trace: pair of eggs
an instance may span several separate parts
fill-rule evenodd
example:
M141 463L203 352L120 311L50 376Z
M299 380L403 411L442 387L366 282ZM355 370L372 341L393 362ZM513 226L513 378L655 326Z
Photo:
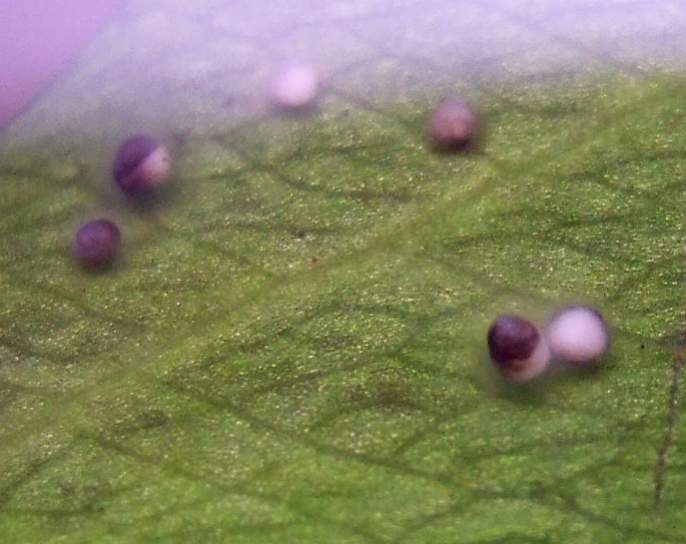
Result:
M480 133L481 125L478 115L466 101L458 98L445 98L436 108L430 118L426 128L426 135L430 142L437 150L446 152L465 151L471 149L478 140ZM296 64L287 67L280 71L273 79L271 89L271 97L274 104L280 109L290 111L298 111L309 108L316 100L319 88L319 77L312 66L305 64Z
M430 118L426 128L426 135L430 142L437 150L447 152L466 151L474 147L479 138L481 130L481 125L479 117L472 107L465 101L459 98L445 98L436 108ZM273 103L280 109L290 111L298 111L309 108L316 100L320 86L318 74L313 67L307 64L295 64L282 69L273 79L270 92Z
M168 180L171 169L171 156L166 147L156 139L147 135L136 135L124 141L116 152L112 170L112 176L114 181L124 194L131 198L136 198L153 194ZM74 252L79 261L88 268L101 269L111 265L117 257L122 241L121 231L115 223L108 219L103 218L90 221L80 226L76 233L74 243Z
M574 305L562 309L553 315L542 334L534 323L520 316L514 315L504 315L497 318L488 330L487 340L490 356L502 374L513 381L522 382L528 381L542 374L553 360L577 366L589 365L598 362L609 348L610 336L606 321L598 311L588 306Z

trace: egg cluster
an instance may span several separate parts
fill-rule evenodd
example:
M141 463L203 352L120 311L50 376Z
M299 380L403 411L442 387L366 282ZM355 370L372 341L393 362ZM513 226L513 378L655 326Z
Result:
M542 330L530 320L518 315L502 315L494 321L488 331L487 341L491 359L505 377L516 382L525 382L543 374L552 361L575 365L587 365L600 360L609 348L609 334L606 321L598 311L588 306L574 305L560 310L553 315ZM114 155L111 172L114 182L125 197L132 199L154 196L169 179L172 169L172 157L166 146L159 139L147 134L137 134L126 139L119 147ZM466 152L475 148L481 136L482 123L478 114L464 99L449 97L441 101L429 117L425 131L428 142L435 150L443 152ZM293 62L274 73L268 88L269 101L278 111L296 113L311 111L319 96L321 87L319 75L312 65ZM73 246L76 258L86 267L99 270L109 267L116 259L122 243L120 228L108 218L88 221L77 230Z
M610 342L610 335L606 321L596 309L582 305L572 305L557 311L550 319L542 331L532 322L520 316L514 315L502 315L493 322L488 331L487 340L490 356L496 366L505 377L517 382L524 382L541 375L548 367L551 361L578 366L590 365L599 361L608 350Z
M172 170L172 156L167 147L157 138L148 134L136 134L125 139L114 154L111 172L114 183L126 198L136 200L155 197L170 178ZM269 88L269 100L278 110L286 112L307 112L315 103L319 93L320 81L319 75L313 66L303 63L293 63L277 71L271 81ZM73 248L74 257L85 267L93 271L101 271L110 267L117 259L122 243L121 229L110 219L100 218L81 224L74 237Z
M112 168L112 179L126 197L134 199L155 194L169 179L171 170L171 156L165 145L150 135L140 134L128 138L119 146L114 158ZM83 266L91 270L105 270L114 263L119 253L122 242L121 230L111 219L101 218L86 222L78 228L74 239L73 250L75 256Z
M114 154L111 172L114 183L125 197L133 200L154 197L169 180L172 170L172 156L167 147L157 138L148 134L136 134L125 139ZM433 148L445 152L461 152L473 149L479 138L481 125L479 117L469 104L461 98L450 97L440 102L430 117L426 129L426 136ZM277 111L287 113L305 113L313 110L321 91L320 75L313 65L300 62L292 62L275 71L268 85L268 101ZM118 226L109 219L102 218L87 222L78 228L74 241L74 255L84 266L93 270L103 270L114 264L122 244L122 237Z

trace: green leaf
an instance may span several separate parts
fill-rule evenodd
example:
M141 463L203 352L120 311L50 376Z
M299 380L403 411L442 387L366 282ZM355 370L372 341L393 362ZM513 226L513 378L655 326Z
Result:
M385 100L331 78L319 113L305 120L267 116L242 123L219 109L226 97L212 88L192 97L183 83L148 111L154 88L121 90L121 73L103 76L97 67L117 65L116 39L148 32L153 18L132 29L121 22L92 47L75 70L6 135L0 165L0 278L3 296L0 330L0 528L4 542L158 542L307 543L683 542L686 538L683 424L678 417L682 364L676 349L684 321L684 89L682 80L572 77L555 85L470 91L486 117L488 130L481 152L466 156L438 156L427 150L423 137L425 118L438 97L460 89L443 87ZM495 375L485 353L485 331L496 314L515 310L542 320L560 304L580 300L595 304L605 313L615 330L611 356L594 372L556 372L532 386L510 387ZM109 160L121 136L136 125L162 133L174 147L178 167L172 190L156 205L142 210L126 205L109 182ZM79 221L102 213L118 219L124 231L124 259L113 273L83 273L70 259L69 242ZM188 73L183 57L174 66L169 57L163 74ZM75 102L76 90L94 90L87 99Z

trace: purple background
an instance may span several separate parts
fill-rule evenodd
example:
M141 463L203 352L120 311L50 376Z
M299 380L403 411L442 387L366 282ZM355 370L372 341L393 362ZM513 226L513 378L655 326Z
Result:
M79 111L55 112L54 102L40 120L47 132L70 122L81 127L101 119L95 114L106 107L111 119L133 117L138 124L156 128L143 105L154 105L157 118L167 115L165 99L175 99L174 111L183 111L198 123L211 122L224 103L234 100L233 117L255 115L257 98L275 65L293 59L314 62L327 82L346 91L358 81L369 96L405 88L408 76L432 86L440 77L465 83L496 78L558 77L560 72L598 69L633 74L663 70L683 72L686 62L686 3L682 0L171 0L0 0L0 129L14 119L67 67L110 19L112 36L123 36L115 51L106 48L107 58L91 57L81 85L66 85L58 99L71 104L79 100ZM107 104L83 100L85 94L107 96Z
M0 128L6 125L31 103L38 93L64 69L79 51L97 32L106 21L122 4L123 0L0 0Z

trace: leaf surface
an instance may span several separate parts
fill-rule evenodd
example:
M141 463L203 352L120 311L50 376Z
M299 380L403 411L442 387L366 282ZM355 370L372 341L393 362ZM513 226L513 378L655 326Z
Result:
M349 543L684 542L684 433L677 413L682 383L677 341L684 324L684 87L680 79L571 76L554 84L413 87L400 98L367 91L352 69L329 75L320 111L303 120L266 114L242 120L220 108L228 96L219 86L188 92L194 76L216 82L181 51L165 52L163 40L140 51L141 59L158 58L167 83L175 72L186 76L150 109L150 100L162 88L123 88L116 41L128 36L132 43L166 20L140 16L136 25L122 19L88 50L74 71L4 137L0 164L0 279L3 295L0 325L0 529L5 542L308 542ZM485 353L485 330L498 313L517 311L543 321L558 305L578 300L598 305L613 326L612 353L597 370L576 373L557 369L538 384L512 388L495 376ZM156 204L139 208L124 202L107 177L110 158L120 138L135 127L162 133L178 161L173 185ZM425 119L439 96L464 91L476 100L488 124L482 150L467 156L435 155L424 143ZM112 273L86 274L70 260L70 239L80 221L101 213L119 220L124 236L124 258ZM240 93L240 62L223 69L239 102L253 99ZM203 52L230 47L237 54L250 43L218 37ZM376 86L389 88L388 81L380 70Z

